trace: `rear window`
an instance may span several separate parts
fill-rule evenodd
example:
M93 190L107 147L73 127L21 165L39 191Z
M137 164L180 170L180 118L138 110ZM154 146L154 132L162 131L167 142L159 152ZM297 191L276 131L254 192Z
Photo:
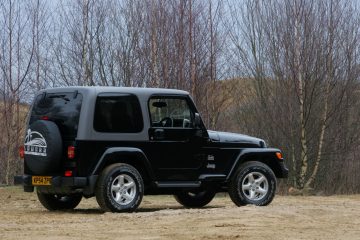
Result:
M134 133L141 132L143 128L143 121L140 104L136 96L125 94L127 95L113 96L101 95L97 97L95 109L94 124L94 129L99 132L129 133Z
M49 93L40 95L36 97L32 110L30 118L29 123L30 124L37 120L46 119L55 122L59 128L63 138L75 138L77 134L80 113L81 109L82 99L83 98L81 94L76 92L68 92L66 93Z

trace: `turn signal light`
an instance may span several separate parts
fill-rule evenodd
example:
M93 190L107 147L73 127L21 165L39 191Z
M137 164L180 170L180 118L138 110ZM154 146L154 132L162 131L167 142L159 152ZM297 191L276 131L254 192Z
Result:
M74 159L75 157L75 147L73 146L68 146L67 155L69 160L70 159Z
M65 177L71 177L73 174L74 173L70 170L66 170L64 174Z
M276 155L279 160L282 160L283 158L283 156L281 152L276 152Z
M24 147L23 145L19 147L19 154L21 159L24 159L25 152Z

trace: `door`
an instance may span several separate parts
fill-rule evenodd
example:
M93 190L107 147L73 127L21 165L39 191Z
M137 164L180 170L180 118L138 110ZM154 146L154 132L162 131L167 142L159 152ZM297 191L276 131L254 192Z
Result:
M149 133L150 147L150 157L154 167L158 180L163 181L186 181L198 179L200 169L204 163L203 158L199 154L201 146L201 138L196 136L196 130L194 126L194 114L196 110L191 101L187 96L155 96L149 99L150 125Z

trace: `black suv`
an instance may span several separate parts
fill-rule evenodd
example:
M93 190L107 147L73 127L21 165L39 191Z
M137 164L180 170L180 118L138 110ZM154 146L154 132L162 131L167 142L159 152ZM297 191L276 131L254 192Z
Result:
M50 210L62 210L75 208L83 197L89 198L95 196L101 208L105 211L119 212L135 210L140 204L144 194L173 194L178 202L187 207L202 207L209 203L217 192L227 191L235 204L239 206L253 204L261 206L269 204L274 197L276 188L276 178L286 178L288 170L285 166L280 149L268 148L263 140L239 134L210 131L206 129L188 92L178 90L162 89L106 87L67 87L42 90L36 96L29 113L24 146L20 150L20 154L24 159L24 175L14 177L15 184L22 184L25 192L33 192L36 187L38 197L43 206Z

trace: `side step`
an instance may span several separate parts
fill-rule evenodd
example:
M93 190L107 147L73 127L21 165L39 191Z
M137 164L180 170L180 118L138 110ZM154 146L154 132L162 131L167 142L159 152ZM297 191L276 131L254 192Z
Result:
M166 181L161 182L155 182L155 185L159 188L197 188L201 186L201 182L199 181Z
M226 175L222 174L203 174L199 176L199 179L202 180L226 180Z

